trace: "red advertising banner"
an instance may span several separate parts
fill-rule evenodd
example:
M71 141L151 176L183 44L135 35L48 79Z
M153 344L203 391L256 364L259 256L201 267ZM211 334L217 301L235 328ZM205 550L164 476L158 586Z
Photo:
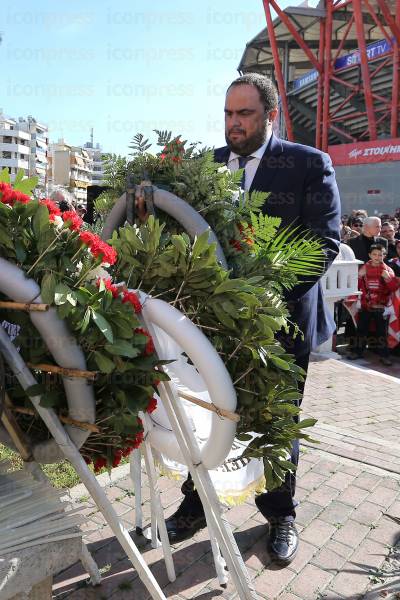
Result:
M351 165L366 164L393 161L400 161L400 138L391 138L393 139L378 140L366 142L360 142L349 144L334 145L328 147L328 152L332 159L334 166Z

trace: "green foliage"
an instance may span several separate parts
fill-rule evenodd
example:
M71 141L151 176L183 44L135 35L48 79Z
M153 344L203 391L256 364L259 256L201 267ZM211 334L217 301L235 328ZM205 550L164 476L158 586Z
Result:
M251 431L260 435L246 449L245 456L264 457L268 487L278 486L290 464L286 459L293 439L307 437L304 429L311 425L310 421L297 425L292 418L300 411L289 401L298 397L297 385L304 375L294 363L294 358L286 353L275 338L275 334L286 322L287 313L278 295L269 289L268 281L261 276L250 278L232 278L217 262L214 246L209 244L207 231L191 241L186 234L165 233L165 225L151 217L139 228L128 226L113 234L112 243L118 252L119 260L115 267L115 277L128 281L130 287L141 289L174 305L199 326L222 357L236 388L238 399L238 411L241 417L237 432L242 436Z

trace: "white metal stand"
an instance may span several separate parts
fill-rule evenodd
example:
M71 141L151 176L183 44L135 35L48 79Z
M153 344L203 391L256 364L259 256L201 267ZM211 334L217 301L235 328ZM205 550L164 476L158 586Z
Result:
M224 567L224 559L231 575L235 587L241 600L255 600L257 596L229 525L224 516L216 493L208 472L202 463L199 448L180 401L172 385L168 382L161 382L158 387L159 393L166 411L173 431L176 437L182 453L202 502L204 508L212 546L217 572L222 584L226 584L226 573L222 574ZM156 351L161 356L158 340L152 324L144 319L147 328L152 336ZM165 546L163 542L164 552L168 555L169 541ZM138 475L138 465L131 469ZM149 474L150 488L152 487L152 474ZM221 548L223 560L220 553Z

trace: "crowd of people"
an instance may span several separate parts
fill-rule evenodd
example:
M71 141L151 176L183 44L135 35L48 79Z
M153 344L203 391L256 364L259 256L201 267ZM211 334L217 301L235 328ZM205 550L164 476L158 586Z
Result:
M360 294L357 303L357 309L347 316L345 333L349 346L349 359L356 360L363 357L366 349L377 352L382 363L388 366L392 364L389 351L399 342L397 334L400 330L400 209L393 215L369 216L365 210L354 210L351 215L342 215L341 240L352 248L356 259L362 262L359 269L358 286ZM339 310L339 326L343 316L343 311ZM344 301L344 306L349 309L349 302Z

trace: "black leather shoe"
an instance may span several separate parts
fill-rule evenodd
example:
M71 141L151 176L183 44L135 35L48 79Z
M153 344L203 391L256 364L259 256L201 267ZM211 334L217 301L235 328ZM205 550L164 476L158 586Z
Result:
M167 519L166 520L166 527L170 543L177 543L190 538L198 531L202 529L206 526L206 520L202 506L192 502L190 502L190 497L186 496L176 512Z
M297 553L299 542L298 533L293 519L289 517L280 517L276 518L269 518L269 538L267 548L270 555L273 561L282 564L287 565L291 563Z

